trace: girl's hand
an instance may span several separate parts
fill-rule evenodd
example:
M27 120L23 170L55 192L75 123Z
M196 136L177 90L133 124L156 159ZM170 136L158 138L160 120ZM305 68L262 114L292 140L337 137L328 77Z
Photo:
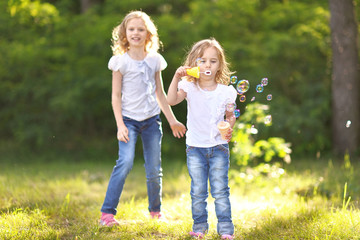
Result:
M228 132L225 137L226 141L229 142L230 142L231 138L232 138L232 134L233 130L231 127L228 131Z
M118 127L117 135L117 139L120 141L127 143L129 140L128 134L128 130L126 126L125 125L121 125L123 126Z
M176 79L180 80L182 77L187 76L186 69L190 68L188 67L182 66L178 68L175 73L174 76Z
M174 137L180 138L184 136L186 132L186 127L181 123L177 121L175 123L171 124L170 125L171 128L173 133Z

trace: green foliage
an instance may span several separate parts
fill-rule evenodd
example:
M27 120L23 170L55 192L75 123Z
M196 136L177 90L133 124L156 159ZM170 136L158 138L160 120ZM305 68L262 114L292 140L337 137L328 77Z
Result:
M98 34L105 36L110 32L112 27L107 20L90 14L80 15L73 19L62 18L54 23L50 29L49 23L45 26L41 25L33 28L25 28L30 23L19 21L17 24L24 29L22 33L16 33L15 42L10 39L2 38L1 52L9 61L5 61L0 73L4 78L1 100L7 107L1 114L5 117L4 124L9 127L3 129L7 135L12 136L18 141L40 146L45 144L57 137L65 142L74 141L74 136L85 133L85 135L97 134L109 131L109 127L104 130L100 128L101 124L112 125L109 119L103 119L103 115L112 116L111 107L109 103L111 82L111 74L106 67L106 62L111 55L109 38L103 37L99 38Z
M141 9L147 12L157 25L160 37L164 45L162 53L169 64L163 73L164 85L166 91L175 71L182 63L185 53L194 42L204 38L213 37L217 38L225 49L231 68L240 79L249 79L251 86L255 86L259 79L266 76L270 81L267 91L273 95L271 106L273 122L272 128L259 130L262 140L278 136L292 143L294 154L304 154L331 150L330 126L331 118L330 89L331 78L330 73L330 33L328 24L329 14L327 2L291 0L292 1L234 0L211 1L201 0L162 1L158 0L124 1L99 1L85 13L80 14L80 1L62 0L10 0L0 2L0 80L0 132L7 138L27 144L43 146L52 141L54 137L71 146L80 139L99 137L114 137L115 126L110 103L111 73L107 68L107 63L112 54L110 47L111 31L130 10ZM173 108L176 115L183 123L186 118L186 103ZM257 96L256 102L264 103L265 97ZM164 123L165 134L170 133L170 128ZM248 99L252 93L250 88Z
M239 122L236 127L234 127L232 142L233 142L232 155L231 155L236 164L242 166L247 166L251 160L257 162L261 159L265 162L269 162L276 158L282 159L289 164L290 161L290 152L291 154L290 144L285 142L284 138L275 137L271 137L266 140L264 139L257 139L257 135L259 131L258 128L261 130L264 126L268 128L271 124L271 115L269 115L269 106L257 103L247 105L247 106L244 114L240 116Z
M42 3L38 0L37 1L25 0L9 0L8 7L11 17L17 17L17 20L22 24L29 25L33 23L40 26L44 26L52 24L59 19L59 13L57 9L52 5L48 3Z

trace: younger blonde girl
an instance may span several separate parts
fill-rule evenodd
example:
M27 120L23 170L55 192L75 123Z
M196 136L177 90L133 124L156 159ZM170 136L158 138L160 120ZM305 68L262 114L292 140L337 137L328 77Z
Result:
M211 189L211 194L215 199L215 209L218 220L217 231L221 236L222 239L233 239L234 229L231 214L231 207L229 197L228 175L229 165L229 147L228 143L231 139L232 131L236 119L233 112L227 111L226 106L229 104L235 104L237 93L233 86L228 86L231 72L228 67L223 48L214 38L202 40L194 44L187 57L184 65L178 68L169 87L167 99L170 105L175 105L187 99L187 124L186 143L187 165L191 181L191 189L193 228L189 235L198 238L202 238L209 228L208 221L207 202L208 194L208 182L210 183ZM224 141L217 127L218 123L224 120L224 115L231 127L229 130ZM199 66L201 75L197 78L187 75L187 68Z

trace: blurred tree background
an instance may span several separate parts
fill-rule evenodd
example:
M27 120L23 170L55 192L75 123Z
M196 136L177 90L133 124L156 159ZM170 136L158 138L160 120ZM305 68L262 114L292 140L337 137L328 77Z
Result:
M257 135L260 140L276 136L290 143L294 155L313 155L331 151L331 43L329 23L330 15L328 1L292 0L136 0L129 1L107 0L11 0L0 2L0 130L2 142L9 142L33 148L55 147L67 149L74 149L93 140L105 144L116 139L116 127L111 107L111 73L106 66L112 54L110 46L111 31L130 10L142 10L151 16L157 26L163 48L160 52L168 62L168 67L162 72L166 91L175 71L182 63L185 53L194 42L204 38L215 37L224 47L232 69L239 79L248 79L251 85L246 102L237 104L243 114L252 103L268 105L272 120L271 126L260 128ZM186 102L173 108L178 120L186 122ZM261 95L255 91L255 87L263 77L269 78L269 84ZM175 140L164 141L164 150L174 149L171 145ZM164 134L171 136L171 131L164 117ZM178 151L183 151L184 138L182 140ZM272 101L267 101L266 94L272 94ZM251 96L256 96L255 103L250 102Z

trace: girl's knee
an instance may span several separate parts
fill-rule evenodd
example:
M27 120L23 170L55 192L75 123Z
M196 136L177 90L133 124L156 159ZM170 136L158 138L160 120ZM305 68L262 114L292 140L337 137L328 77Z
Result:
M122 169L123 171L130 172L131 168L132 170L133 164L133 160L125 159L120 159L120 158L116 161L116 165L115 168Z
M146 172L146 176L147 180L152 180L156 179L154 180L161 178L162 176L162 171L160 170L156 170L158 171L154 171Z

